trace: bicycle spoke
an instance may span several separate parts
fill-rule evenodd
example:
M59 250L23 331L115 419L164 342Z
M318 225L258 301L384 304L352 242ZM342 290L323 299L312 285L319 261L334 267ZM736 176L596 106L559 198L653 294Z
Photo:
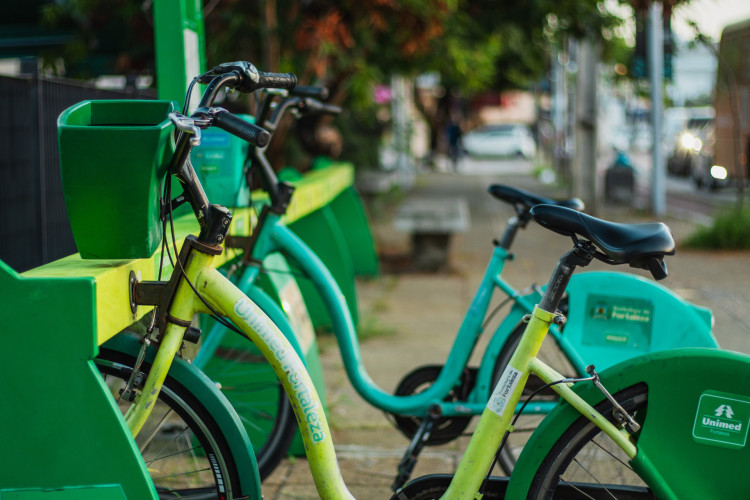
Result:
M245 424L247 429L248 426L258 431L262 431L264 430L263 426L259 425L258 425L257 421L249 418L243 414L242 414L238 416L240 416L241 421ZM272 421L272 418L266 420L271 421Z
M199 461L198 457L196 456L195 451L196 448L191 446L190 438L186 435L184 435L184 439L187 446L187 448L186 452L189 452L196 467L198 467Z
M168 475L160 476L154 476L153 479L156 480L173 479L171 478L183 477L188 475L192 475L203 472L210 472L212 468L208 467L203 468Z
M169 447L184 435L190 429L184 428L178 435L174 437L163 446L161 450L157 453L155 457L151 459L147 462L147 466L158 460L162 460L169 457L174 456L190 451L189 449L166 455L164 453Z
M617 499L612 492L601 483L596 477L593 473L582 464L580 462L577 457L572 460L580 466L595 482L607 492L609 496L616 500Z
M592 440L591 443L592 443L608 454L615 460L616 460L625 467L629 470L635 474L635 472L629 464L625 462L619 457L606 448L601 444L595 440Z
M173 453L167 455L163 455L148 461L147 466L152 464L157 461L162 460L168 459L174 457L187 453L191 453L202 448L201 446L196 446L186 449Z
M580 493L582 495L592 500L596 500L596 499L571 483L562 479L560 479L560 483L566 485Z
M145 449L146 449L153 439L162 428L168 416L173 412L170 408L162 417L157 423L152 431L146 438L142 444L138 447L142 455Z

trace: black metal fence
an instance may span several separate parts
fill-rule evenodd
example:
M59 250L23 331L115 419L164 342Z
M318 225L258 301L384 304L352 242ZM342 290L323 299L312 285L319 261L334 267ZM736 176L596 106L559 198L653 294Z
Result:
M0 259L19 272L27 270L76 252L62 193L59 163L56 122L60 113L75 103L90 99L156 98L153 90L116 91L99 89L84 82L41 76L33 64L31 73L15 77L0 77Z

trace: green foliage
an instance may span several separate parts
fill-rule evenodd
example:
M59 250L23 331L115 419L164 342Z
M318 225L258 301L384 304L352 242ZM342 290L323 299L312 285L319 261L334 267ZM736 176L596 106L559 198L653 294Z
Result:
M70 41L60 47L48 50L42 55L44 66L55 71L58 67L57 60L62 59L65 65L66 75L81 78L87 78L104 74L125 74L129 72L153 72L154 68L153 27L151 10L143 9L140 3L127 0L62 0L43 4L41 8L41 25L46 29L69 32L74 34Z
M372 110L374 85L388 83L391 75L415 76L426 73L438 73L446 96L465 96L489 90L497 92L511 88L529 88L545 75L550 47L565 37L599 36L605 38L605 47L616 46L615 28L621 20L602 9L600 0L530 0L514 2L487 0L267 0L261 2L219 2L204 0L207 65L234 60L249 60L265 71L293 71L301 84L325 85L330 89L332 102L352 111L348 129L341 132L353 137L358 129L377 132L384 122L369 123L363 117ZM105 52L108 56L105 72L153 71L153 33L151 3L128 0L56 0L45 7L45 19L49 26L76 27L81 34L63 57L79 61ZM442 130L452 99L440 99L437 112L426 118L435 131ZM373 135L356 138L352 150L370 158L380 139ZM249 107L248 101L241 101L242 106Z
M366 109L347 111L337 117L334 123L336 127L341 133L343 141L343 149L339 159L350 162L359 168L368 169L376 169L379 164L379 159L381 136L385 128L385 124L380 122L377 117L378 113L374 105Z
M683 243L685 247L690 248L736 250L745 250L750 249L750 209L746 207L739 209L735 207L725 211L716 217L712 226L699 229Z

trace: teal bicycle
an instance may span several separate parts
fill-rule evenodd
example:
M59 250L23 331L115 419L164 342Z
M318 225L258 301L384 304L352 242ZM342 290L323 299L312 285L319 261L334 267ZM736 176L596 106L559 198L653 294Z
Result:
M511 248L517 234L531 219L531 209L543 203L581 210L584 205L577 199L557 201L507 186L493 185L488 190L493 197L512 206L516 215L510 219L500 240L494 242L494 249L483 278L458 332L444 366L431 365L417 368L405 376L392 394L377 387L368 375L362 361L355 327L345 299L331 273L313 251L281 221L293 193L293 187L279 180L264 155L264 147L250 150L252 168L257 170L270 201L261 208L252 237L243 241L229 240L229 245L238 245L243 251L242 261L236 263L231 280L269 315L294 344L291 325L281 310L256 284L265 271L263 261L277 251L296 264L299 276L310 280L320 295L330 316L347 375L353 386L368 403L385 411L400 431L411 440L402 460L393 487L400 488L409 477L423 446L446 443L462 435L474 415L481 414L493 388L509 361L524 331L523 318L531 312L543 293L541 286L518 291L501 277L505 264L513 258ZM562 304L570 319L564 329L553 324L550 332L563 358L573 367L574 375L584 375L589 360L595 359L604 368L639 354L686 346L717 347L711 331L712 319L709 311L686 302L665 288L635 275L610 272L593 272L573 276ZM207 369L217 350L221 353L222 375L228 378L233 371L244 373L254 348L242 345L225 326L217 323L207 333L194 363ZM271 116L266 117L274 96L267 97L260 109L258 121L272 132L285 112L292 110L336 113L338 108L327 108L312 98L295 96L282 100ZM511 309L494 332L478 368L468 367L469 359L490 319L506 304ZM503 449L498 461L507 473L512 470L524 439L519 431ZM548 392L527 408L525 414L547 414L558 400ZM279 435L289 436L292 422L280 410L275 430L268 434L267 443L280 442ZM494 309L490 306L496 288L506 297ZM287 450L277 447L269 464L274 466ZM265 381L272 385L275 377L267 367ZM228 352L233 352L238 362L234 369ZM285 400L279 385L276 392L282 404ZM669 336L660 334L667 326L674 334ZM535 424L517 427L532 430Z

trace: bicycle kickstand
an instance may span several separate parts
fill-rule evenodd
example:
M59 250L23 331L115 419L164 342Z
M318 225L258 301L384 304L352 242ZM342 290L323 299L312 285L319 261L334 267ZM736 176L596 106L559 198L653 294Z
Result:
M397 468L397 475L391 486L392 490L396 491L404 485L409 479L416 464L417 458L422 449L430 438L432 429L442 414L441 408L437 405L434 405L429 408L425 417L416 431Z

